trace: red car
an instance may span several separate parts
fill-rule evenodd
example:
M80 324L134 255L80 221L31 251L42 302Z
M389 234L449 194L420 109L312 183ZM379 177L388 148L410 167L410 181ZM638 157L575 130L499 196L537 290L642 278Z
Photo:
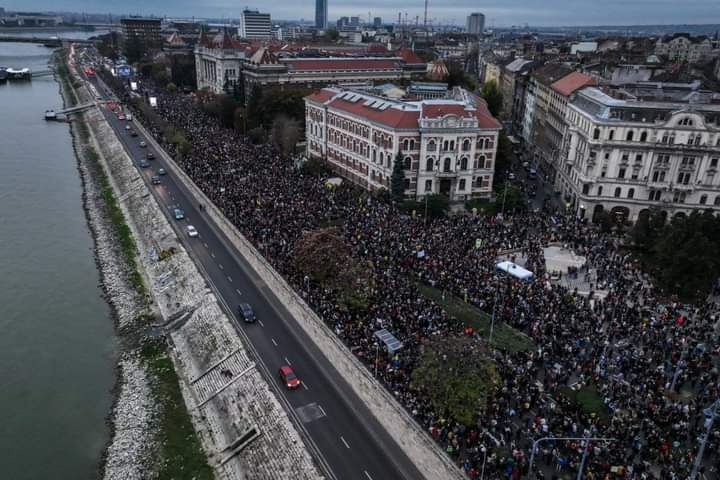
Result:
M285 386L290 390L298 388L300 385L300 381L290 366L285 365L280 367L279 371L279 375Z

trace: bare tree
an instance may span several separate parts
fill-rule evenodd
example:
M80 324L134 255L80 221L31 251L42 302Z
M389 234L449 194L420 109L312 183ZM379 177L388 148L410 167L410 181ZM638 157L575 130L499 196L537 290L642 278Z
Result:
M292 119L285 115L278 115L273 122L273 125L271 131L271 141L273 145L285 155L291 154L295 149L295 147L300 139L301 134L299 124L297 120Z

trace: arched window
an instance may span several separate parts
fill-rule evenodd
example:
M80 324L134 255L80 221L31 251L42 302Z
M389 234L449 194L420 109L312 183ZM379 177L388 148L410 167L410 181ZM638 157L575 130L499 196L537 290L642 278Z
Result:
M705 205L707 202L707 196L708 195L705 194L701 195L699 203L702 205Z
M630 188L628 191L627 198L631 199L634 198L634 188Z
M449 143L446 139L443 143L443 150L447 151L449 147Z
M409 144L409 148L410 150L414 150L415 148L415 143L414 139L410 139Z
M384 162L384 154L381 152L380 151L379 158L379 164L381 164L381 166Z
M481 155L478 160L478 168L485 168L485 163L486 157L483 155Z
M391 168L392 158L393 157L389 154L387 155L386 156L386 166L387 168Z
M428 142L427 146L427 150L430 151L435 151L437 147L435 142L436 141L432 140Z
M462 146L463 151L469 151L471 147L471 145L470 141L466 139L466 140L463 141L463 148Z
M372 152L372 162L375 163L376 163L377 159L376 155L376 151L374 149Z
M599 128L595 128L593 132L593 139L595 139L596 140L600 138L600 130Z
M426 164L426 171L430 172L434 170L434 161L432 158L428 158Z
M451 170L451 160L450 158L446 158L444 159L443 172L450 172Z
M647 141L647 137L648 135L646 131L644 131L641 133L640 140L641 142L645 142Z
M714 206L720 206L720 195L716 196L716 197L714 201Z
M463 191L466 189L466 179L460 179L459 183L459 187L458 190Z
M628 131L626 135L626 141L633 141L634 133L633 131Z
M460 162L460 169L464 171L465 170L467 170L468 164L468 159L465 157L463 157Z
M488 149L492 147L492 143L490 139L486 139L485 142L485 149Z
M451 140L450 143L450 150L455 150L455 144L454 140Z
M411 170L412 166L412 161L411 157L405 157L404 162L404 170Z
M619 198L621 195L621 188L619 187L615 188L614 197Z

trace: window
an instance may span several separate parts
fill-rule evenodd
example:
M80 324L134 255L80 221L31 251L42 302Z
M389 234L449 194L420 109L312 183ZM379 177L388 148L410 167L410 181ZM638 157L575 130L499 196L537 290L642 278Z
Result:
M427 150L430 151L436 151L437 146L434 140L427 143Z
M707 196L708 195L705 194L701 195L699 202L701 205L705 205L707 202Z
M615 189L614 196L615 198L619 198L621 195L621 189L622 188L618 187Z
M626 137L626 141L633 141L634 133L633 131L628 131Z
M583 184L582 191L583 194L586 195L589 193L589 189L590 185L588 184Z
M676 203L685 203L686 197L686 192L675 192L673 198L673 202Z
M467 170L468 164L468 159L464 157L463 157L460 162L460 169L463 170Z
M468 151L471 149L471 145L470 141L466 139L466 140L463 141L463 148L462 146L463 151Z
M646 142L647 140L648 135L646 131L643 131L640 136L640 141L642 142Z
M603 191L603 187L601 186L599 186L597 190L597 196L602 196Z
M426 171L430 172L434 170L434 161L432 158L428 158L426 162Z
M667 132L664 132L662 136L662 138L661 142L665 144L667 144L669 140L669 137Z
M642 163L643 158L642 155L643 154L636 154L635 159L635 163Z
M610 130L608 136L608 140L613 140L614 138L614 130Z
M458 190L460 191L464 191L466 188L466 179L460 179L459 184L459 186Z
M677 184L678 183L679 184L688 185L690 180L691 174L689 173L684 173L682 172L678 174Z
M717 168L718 164L718 158L712 158L710 161L710 168Z
M446 158L444 159L443 172L451 172L451 160L450 158Z
M625 168L620 168L618 172L618 178L624 179L625 178L626 170Z
M634 188L630 188L628 191L627 196L628 199L630 199L634 198Z
M432 189L432 180L426 180L425 183L425 192L430 192Z
M404 170L411 170L412 166L412 161L411 157L405 157L404 162Z
M720 206L720 195L716 196L716 197L714 201L714 206Z
M599 128L595 128L593 132L593 139L595 140L599 139L600 135L600 130Z

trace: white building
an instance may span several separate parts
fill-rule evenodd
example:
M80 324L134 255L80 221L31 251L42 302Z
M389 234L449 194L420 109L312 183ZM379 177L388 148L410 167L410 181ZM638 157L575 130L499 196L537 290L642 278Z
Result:
M272 28L271 17L269 13L260 13L259 11L246 9L241 13L240 20L240 25L238 32L240 38L247 39L251 39L270 40L272 37Z
M705 61L720 55L720 51L713 43L710 38L703 36L693 37L687 34L679 33L668 37L659 39L656 43L655 50L655 54L659 56L665 56L670 60L686 61L692 63Z
M485 18L484 14L475 12L471 14L467 17L466 24L466 29L467 33L474 35L480 35L484 32Z
M306 97L306 133L308 156L326 159L334 170L348 180L369 190L384 188L389 189L394 163L399 156L403 164L405 175L405 194L407 198L420 199L430 193L445 194L453 203L475 198L487 198L491 197L493 176L500 123L491 116L483 99L460 88L453 89L442 99L413 101L393 100L362 91L327 88Z
M218 94L228 91L239 85L244 62L246 58L246 45L224 33L220 33L212 37L203 33L194 51L195 56L196 78L198 90L206 89Z
M720 210L720 176L718 172L720 157L720 94L699 90L699 82L688 84L670 84L639 82L604 91L592 86L579 91L570 102L566 118L569 127L563 143L563 153L556 184L568 205L580 215L592 218L602 210L610 211L612 215L634 221L651 207L659 207L672 215L710 208Z

